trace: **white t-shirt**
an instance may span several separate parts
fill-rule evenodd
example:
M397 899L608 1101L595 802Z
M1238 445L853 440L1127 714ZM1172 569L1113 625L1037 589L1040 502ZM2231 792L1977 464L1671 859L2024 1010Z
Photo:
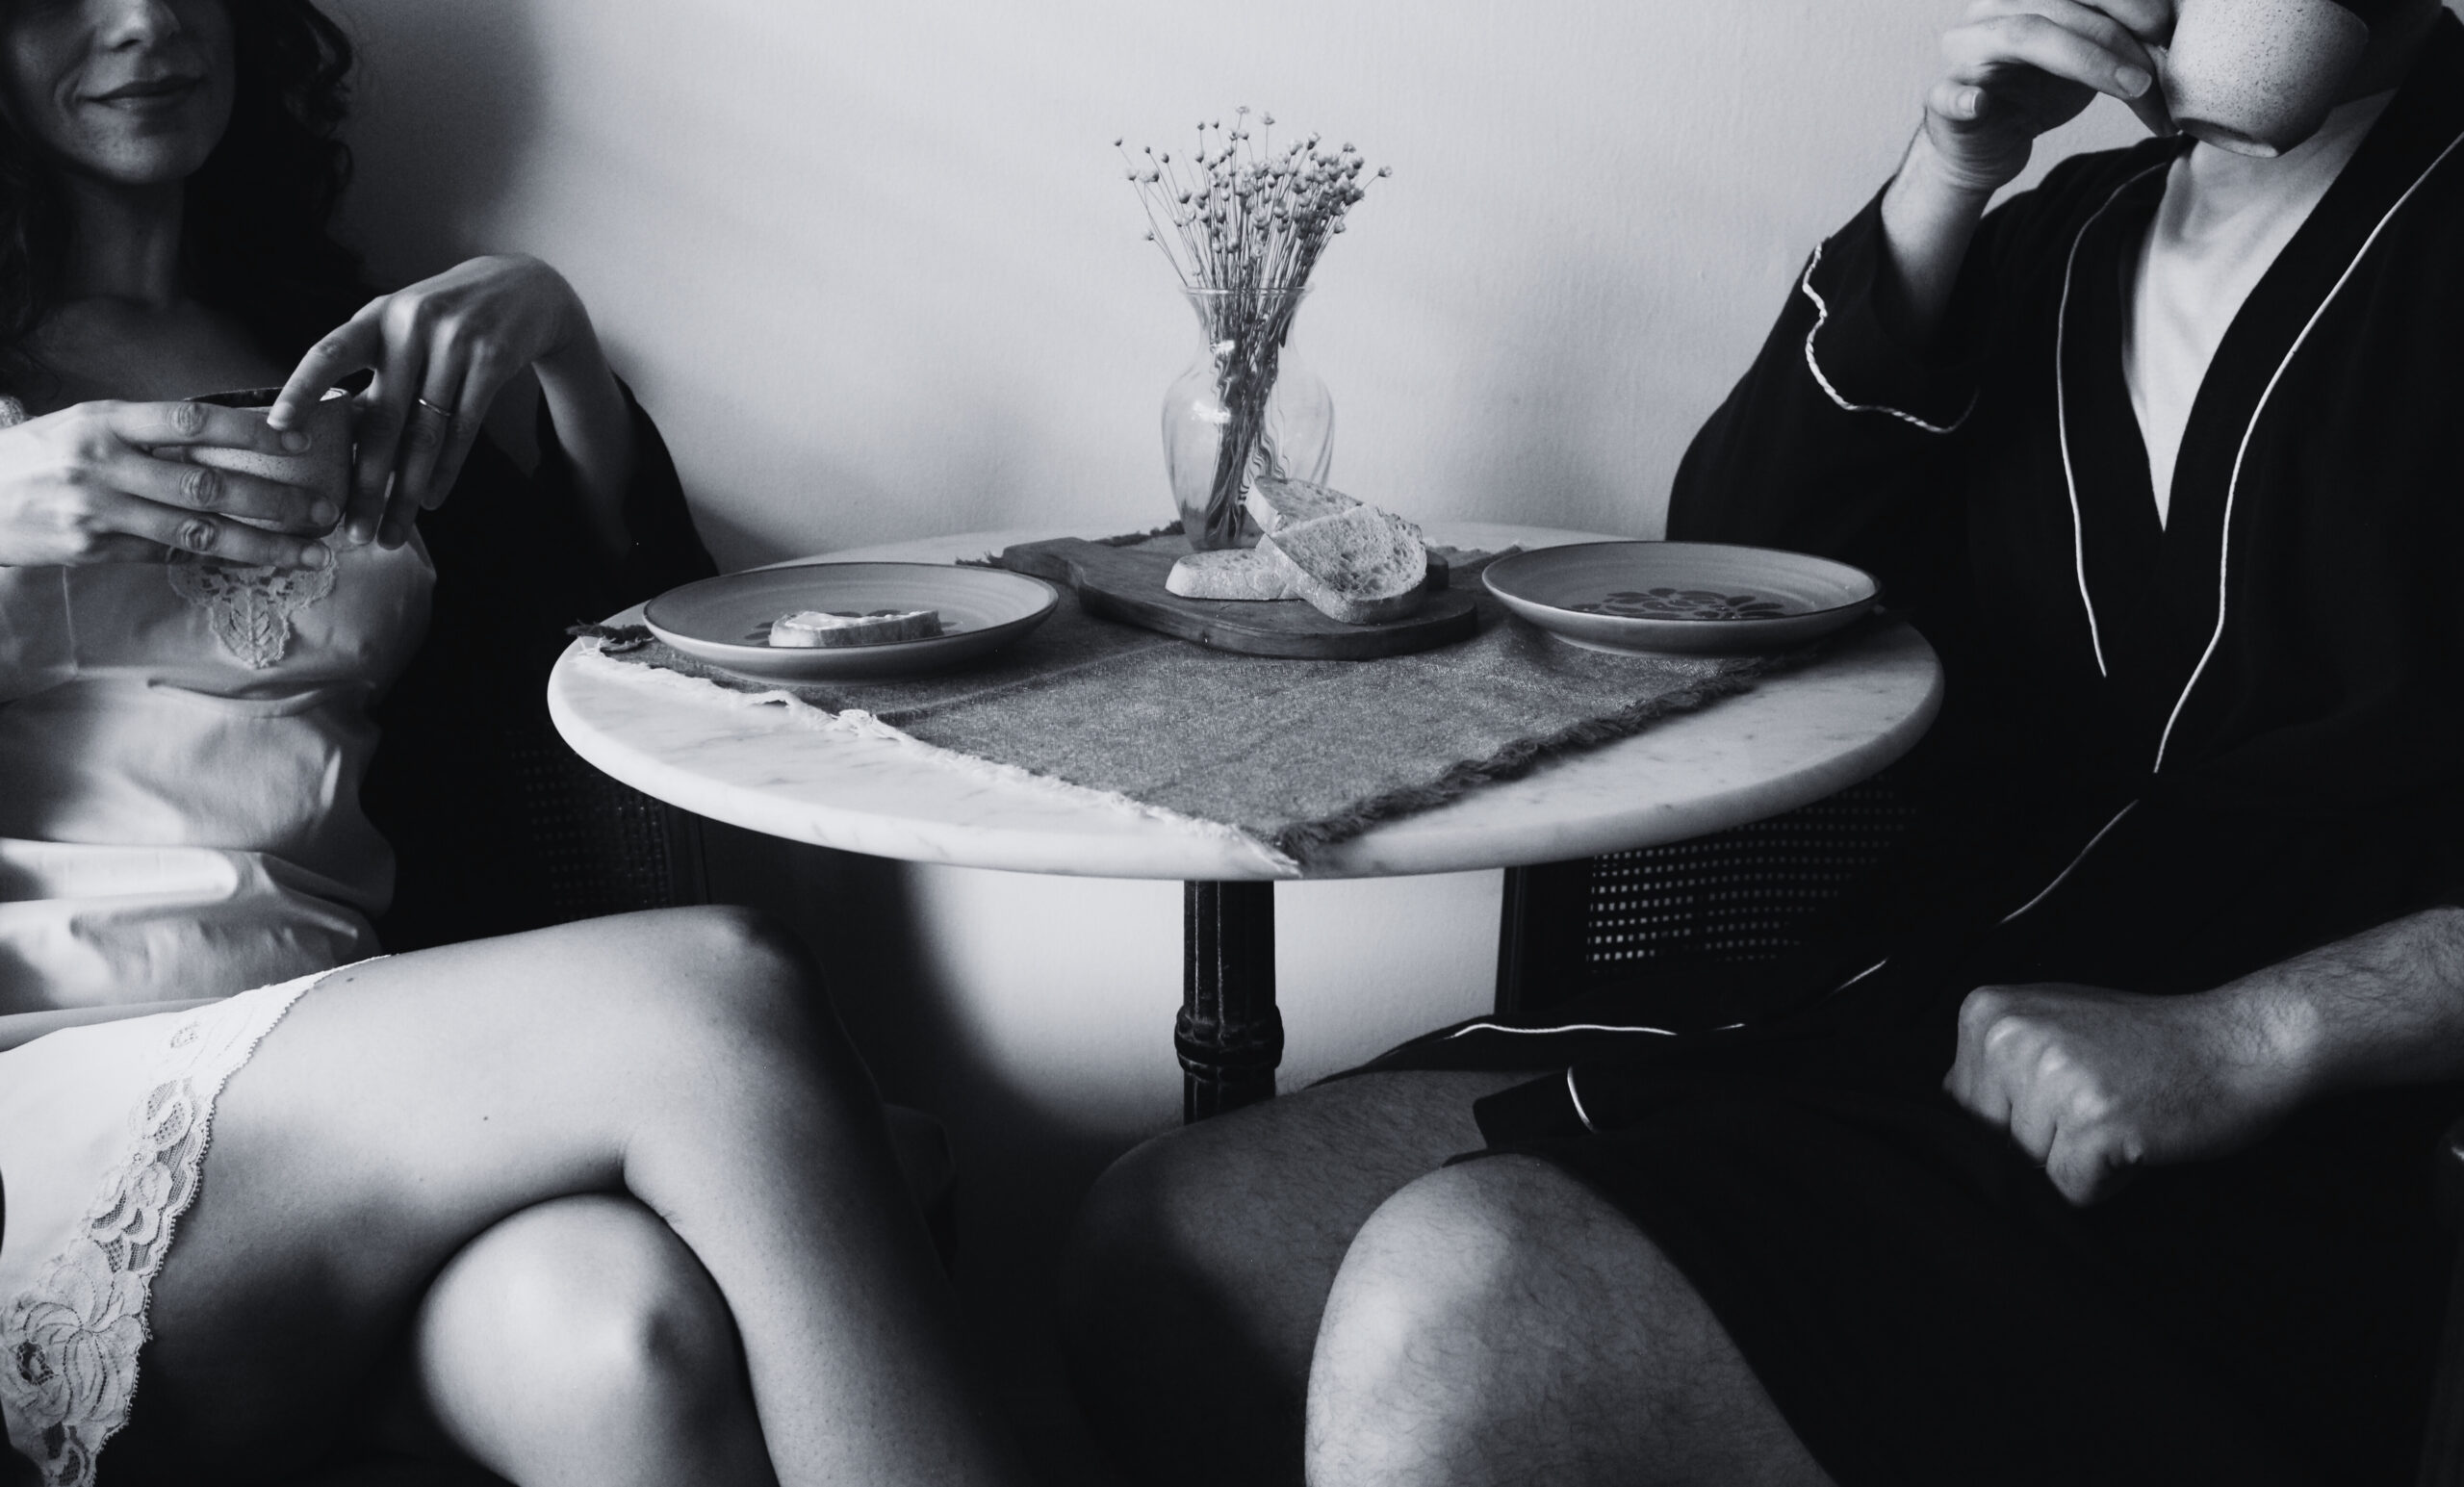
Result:
M2240 308L2345 167L2394 95L2391 90L2336 108L2316 135L2283 156L2259 160L2198 143L2170 167L2163 199L2129 277L2131 301L2122 348L2124 372L2148 455L2160 525L2169 517L2173 474L2188 420L2209 364Z
M376 739L366 705L405 668L424 632L434 570L418 539L400 549L343 548L325 571L285 575L192 559L67 567L0 567L0 1013L230 994L374 954L370 919L392 896L392 853L359 809L358 787Z

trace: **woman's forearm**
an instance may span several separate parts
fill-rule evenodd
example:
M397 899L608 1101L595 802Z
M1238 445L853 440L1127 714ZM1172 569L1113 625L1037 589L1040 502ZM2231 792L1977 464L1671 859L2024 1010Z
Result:
M2443 908L2412 915L2287 960L2220 988L2218 995L2241 1001L2285 1068L2295 1072L2305 1100L2351 1090L2464 1077L2464 909Z
M1966 255L1990 196L1947 177L1926 133L1919 131L1885 194L1880 212L1890 262L1880 298L1887 328L1911 346L1930 342L1946 313Z
M590 533L611 558L621 558L629 549L631 539L624 519L624 500L633 474L636 450L631 418L622 393L594 334L586 331L575 344L535 363L541 392L557 435L572 464L576 488Z

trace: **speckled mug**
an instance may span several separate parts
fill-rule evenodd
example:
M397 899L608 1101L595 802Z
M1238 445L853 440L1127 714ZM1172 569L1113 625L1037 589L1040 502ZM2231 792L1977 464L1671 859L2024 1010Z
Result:
M2213 145L2246 155L2272 158L2300 144L2319 129L2370 40L2370 25L2334 0L2180 0L2169 46L2156 49L2163 88L2172 115L2185 133Z
M342 388L329 389L294 426L310 433L311 447L299 454L276 454L206 446L189 448L185 453L193 463L254 475L309 490L328 500L339 512L346 504L351 472L351 445L356 407L351 396ZM264 416L278 397L280 388L264 388L204 395L188 400L233 408Z

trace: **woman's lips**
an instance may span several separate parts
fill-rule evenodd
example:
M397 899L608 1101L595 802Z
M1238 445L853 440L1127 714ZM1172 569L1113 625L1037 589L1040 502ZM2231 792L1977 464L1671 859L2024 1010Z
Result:
M191 76L174 76L129 83L106 91L89 95L87 101L103 106L139 108L185 99L204 80Z

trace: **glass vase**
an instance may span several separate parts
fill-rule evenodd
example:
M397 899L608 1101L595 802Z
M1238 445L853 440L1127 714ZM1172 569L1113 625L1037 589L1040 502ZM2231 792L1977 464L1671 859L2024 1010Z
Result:
M1234 548L1254 535L1242 501L1261 475L1323 482L1330 468L1334 410L1324 382L1288 348L1292 320L1306 291L1193 290L1187 295L1199 320L1202 341L1199 356L1168 388L1163 410L1162 428L1168 473L1183 529L1194 550Z

